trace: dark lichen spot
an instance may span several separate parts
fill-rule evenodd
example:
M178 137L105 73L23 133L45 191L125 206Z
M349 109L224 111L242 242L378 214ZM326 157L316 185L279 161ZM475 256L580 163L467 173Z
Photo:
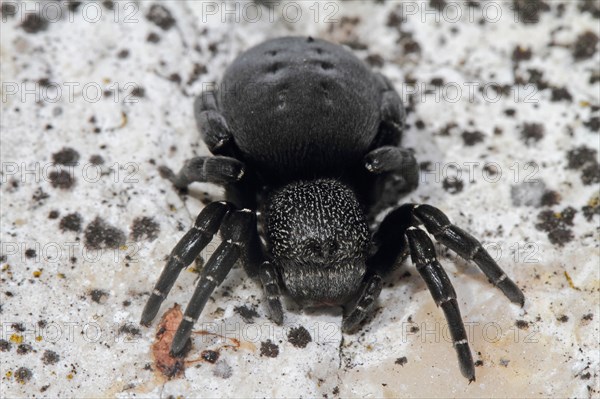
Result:
M161 5L153 4L146 16L147 19L155 24L165 31L170 29L176 22L172 15L168 9Z
M573 218L577 211L571 207L567 207L562 212L558 213L551 210L547 210L543 211L538 214L538 223L535 225L537 229L547 232L550 242L556 245L561 246L570 241L574 238L573 234L569 226L573 226Z
M463 190L464 186L464 184L462 180L454 178L449 178L447 177L443 180L442 185L443 189L447 191L447 192L451 194L455 194L459 193Z
M524 142L528 145L533 142L537 142L541 140L544 136L545 130L543 125L538 123L524 123L521 132L521 137Z
M302 326L298 326L300 327L290 329L288 333L288 341L294 346L298 348L305 348L308 344L308 343L312 342L312 338L308 330Z
M528 47L526 48L519 45L514 48L512 55L512 60L517 64L522 61L530 60L532 56L532 52L530 48Z
M567 167L570 169L580 169L589 163L593 163L596 162L597 150L585 146L581 146L570 150L567 153L567 160L568 162Z
M87 248L92 249L110 248L115 249L125 244L126 238L125 234L117 228L110 225L98 216L86 228L84 232L85 238L85 244Z
M480 367L484 365L484 362L481 360L477 360L474 364L475 367Z
M261 342L260 355L263 356L274 358L278 356L279 352L279 347L275 344L270 341L272 340L269 340Z
M562 101L572 101L572 96L568 90L564 87L561 88L555 87L552 90L551 97L551 101L555 102Z
M236 306L235 308L234 306L234 311L240 315L246 323L254 323L254 317L259 317L259 314L255 311L257 310L249 308L246 306Z
M16 370L15 374L15 378L19 383L24 384L28 382L32 377L32 372L29 368L21 367Z
M529 328L529 324L527 321L523 320L517 320L515 324L519 329L525 330Z
M97 303L104 303L108 297L109 293L106 291L99 289L92 289L89 293L89 295L92 300L93 301Z
M58 152L52 155L53 161L54 163L64 165L72 166L77 165L79 160L80 156L78 152L72 148L65 147Z
M47 19L42 16L38 14L27 14L21 24L22 29L27 33L34 34L46 30L49 24Z
M478 143L482 142L484 138L485 137L483 133L479 131L464 131L462 134L463 142L464 140L465 145L469 146L473 146Z
M144 88L140 86L136 86L133 90L132 88L131 95L134 97L141 98L145 97L145 88Z
M582 170L581 179L584 185L590 185L600 183L600 165L596 162L588 165Z
M12 344L8 341L4 339L0 339L0 351L5 352L10 351L12 347Z
M600 129L600 117L596 116L593 116L595 117L591 117L588 121L583 122L583 125L587 127L593 132L597 133Z
M405 366L403 365L407 364L407 358L405 357L401 357L396 359L395 364L397 364L401 366Z
M59 212L57 210L53 210L49 212L48 217L50 219L57 219L59 216Z
M89 160L93 165L101 165L105 162L102 156L98 155L92 155Z
M70 189L75 183L75 179L72 174L65 170L58 171L54 171L49 174L49 178L51 185L55 188L66 189Z
M593 314L591 313L589 313L585 315L581 318L586 321L591 321L593 318Z
M157 238L159 234L160 228L159 224L155 222L153 218L149 217L139 217L134 220L130 228L131 230L131 239L135 241L140 241L144 239L151 241Z
M516 13L518 17L518 21L524 24L535 24L539 22L540 14L542 12L546 12L550 10L550 6L541 0L513 0L513 8Z
M202 351L201 356L202 359L210 363L215 363L219 358L219 353L215 351L211 350L204 350L206 351Z
M551 206L559 204L561 200L561 194L556 191L552 190L548 190L544 192L544 193L541 200L541 205L544 206Z
M50 350L45 350L42 357L42 362L47 365L55 364L60 360L60 356L55 352Z
M151 43L158 43L160 40L160 36L157 34L153 32L149 33L146 40Z
M597 193L589 200L587 205L583 206L582 209L583 214L587 221L591 221L594 215L600 215L600 198Z
M81 232L82 216L78 213L72 213L63 217L60 222L59 226L62 231L66 231Z
M596 49L599 39L598 35L591 31L587 31L578 36L573 46L573 57L578 61L584 60L593 57L597 50Z
M557 320L560 322L564 323L568 321L569 319L570 318L566 315L562 315L559 317L557 317Z
M26 250L25 253L26 258L31 259L31 258L35 258L37 253L36 252L34 249L30 248Z
M429 3L430 7L431 7L441 12L445 8L447 4L445 0L430 0Z
M135 327L136 326L130 323L128 323L119 327L118 332L121 334L126 334L130 336L130 337L141 336L141 333L139 328Z

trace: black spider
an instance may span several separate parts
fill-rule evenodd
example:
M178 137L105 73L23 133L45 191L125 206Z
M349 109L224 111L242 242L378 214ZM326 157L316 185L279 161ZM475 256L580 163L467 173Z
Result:
M259 277L264 288L271 319L280 325L284 320L280 296L283 291L303 305L344 305L343 331L354 331L373 308L382 287L382 279L402 256L410 255L435 300L446 316L462 373L470 382L475 379L473 360L452 284L437 259L432 241L424 229L463 258L474 261L488 278L513 302L523 305L524 296L473 236L452 224L440 210L430 205L404 204L392 210L371 235L368 222L390 181L402 192L413 190L418 185L418 168L412 152L399 147L405 111L399 96L388 79L371 71L348 50L325 41L309 38L287 37L267 41L241 54L227 69L219 92L207 91L194 104L198 128L214 157L196 157L188 160L173 182L178 188L185 188L190 182L209 182L225 185L228 202L212 202L202 210L195 223L174 248L143 312L141 323L147 326L151 323L180 272L195 259L219 230L223 241L206 264L172 344L171 353L179 356L188 341L193 326L211 294L240 258L249 277ZM258 235L258 227L265 233L264 244Z

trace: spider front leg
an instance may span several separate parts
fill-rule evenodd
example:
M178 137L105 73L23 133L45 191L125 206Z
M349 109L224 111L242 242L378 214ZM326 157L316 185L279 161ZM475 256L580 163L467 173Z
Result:
M201 275L191 299L186 309L182 320L173 339L170 352L173 357L181 354L191 334L193 326L199 317L214 289L221 284L237 260L243 255L247 245L251 241L253 232L256 228L256 215L248 209L231 212L226 217L221 228L222 242L203 268Z
M391 146L382 146L368 153L363 159L366 170L375 175L392 172L402 180L401 185L402 191L411 191L417 187L419 182L419 171L417 162L412 151L403 148Z
M172 288L181 271L190 264L199 255L202 250L212 239L215 233L218 231L224 217L231 208L231 204L224 202L213 202L205 207L200 213L195 222L193 227L183 236L172 251L165 266L143 311L141 319L141 324L147 326L150 324L157 314L162 303Z
M210 90L204 92L197 97L194 103L194 110L197 126L202 136L203 140L207 145L211 153L222 155L233 155L235 144L230 130L225 119L218 109L216 95L215 91Z
M270 319L280 326L283 322L283 310L280 298L281 293L277 271L273 265L270 262L266 261L261 265L259 274L267 302L267 304L270 314Z
M344 308L345 312L342 324L342 331L348 333L353 332L359 325L373 310L376 300L379 296L383 285L381 277L377 274L369 274L362 283L360 293L356 300Z
M172 182L176 187L181 189L186 188L191 182L203 182L219 184L227 184L239 182L244 175L245 168L243 163L234 158L219 156L203 156L192 158L186 161L180 172L174 177Z
M440 264L436 257L435 250L433 244L425 232L414 227L409 227L406 232L410 248L411 258L419 273L423 278L437 305L441 306L449 326L449 330L452 337L453 343L459 359L459 363L462 375L471 382L475 380L475 376L474 365L465 330L456 298L456 293L446 273Z

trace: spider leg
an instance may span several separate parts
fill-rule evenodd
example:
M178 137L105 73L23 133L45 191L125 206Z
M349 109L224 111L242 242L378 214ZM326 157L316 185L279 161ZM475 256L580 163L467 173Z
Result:
M414 189L418 186L419 170L417 162L412 151L403 148L392 146L383 146L373 150L366 155L363 160L366 170L373 174L378 175L385 173L392 172L404 180L401 184L402 191L410 191Z
M469 382L475 381L475 374L473 361L465 330L456 298L456 294L451 282L436 257L434 246L431 240L424 231L414 227L409 227L406 232L410 248L411 258L421 276L425 281L437 305L441 306L447 320L455 349L457 353L460 367L462 375L469 380Z
M201 275L191 299L186 309L182 320L175 334L171 347L171 355L176 356L182 352L191 334L193 326L200 315L214 289L221 284L235 263L242 255L251 235L251 231L256 225L256 215L248 209L235 211L228 214L223 223L221 230L222 242L203 268Z
M277 271L274 266L270 262L266 261L261 265L260 272L260 279L262 283L270 313L270 319L280 326L283 322L283 310L280 298L281 293Z
M465 231L452 224L444 213L440 210L430 205L417 205L413 206L413 214L423 223L425 227L435 238L435 239L454 251L460 256L465 259L474 261L491 282L501 290L509 300L523 307L525 298L522 292L518 287L497 264L477 239Z
M213 236L218 230L224 217L231 207L230 203L222 202L213 202L206 206L200 213L195 222L193 227L182 237L172 251L165 266L143 311L140 324L148 326L155 317L159 310L160 306L170 291L181 271L195 259L206 245L211 241Z
M234 158L219 156L201 156L192 158L186 161L180 172L173 178L173 184L178 188L184 188L193 182L204 182L220 184L225 184L239 182L244 175L245 168L243 163Z
M360 293L356 301L355 301L345 308L345 312L342 324L342 331L347 332L353 332L365 318L371 313L383 286L382 279L378 274L374 273L367 276L363 281Z
M201 133L203 139L212 153L216 155L231 155L232 146L234 148L233 137L225 119L218 109L216 95L215 91L210 90L204 92L195 99L194 106L194 112L198 129Z

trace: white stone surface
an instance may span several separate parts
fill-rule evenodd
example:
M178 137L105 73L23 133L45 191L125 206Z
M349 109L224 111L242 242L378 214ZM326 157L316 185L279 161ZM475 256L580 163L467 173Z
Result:
M537 23L523 24L507 2L487 2L474 8L461 1L437 12L428 2L283 2L271 11L261 6L262 21L253 21L257 7L244 2L161 1L173 16L174 25L164 30L146 17L154 2L122 2L112 6L85 3L69 12L64 2L4 2L0 44L2 84L1 150L2 182L0 187L2 260L1 316L3 346L1 391L3 397L337 397L599 397L599 290L598 213L587 219L582 208L598 200L598 179L583 185L581 170L568 169L568 151L581 146L598 151L599 135L591 120L598 118L599 92L597 51L581 61L574 58L574 44L585 31L598 33L598 19L571 2L550 2ZM198 184L184 201L158 171L164 165L176 171L192 155L209 154L197 133L192 112L193 97L221 77L226 66L241 51L268 38L284 35L311 35L337 42L352 43L359 58L381 59L378 68L393 81L408 105L410 78L435 92L426 96L415 95L404 140L435 173L422 173L420 188L398 202L428 202L444 210L455 223L480 238L525 293L527 301L523 310L511 304L477 269L439 246L440 258L455 285L475 360L484 362L476 368L477 381L469 385L460 374L454 350L446 339L445 321L409 259L390 277L372 320L357 335L340 334L341 311L302 311L288 300L285 327L277 327L267 319L260 286L236 268L206 306L196 329L213 329L242 342L237 349L223 346L232 340L197 334L188 360L199 358L202 350L220 350L219 362L191 361L182 377L168 380L156 372L151 351L158 321L149 328L138 326L141 310L168 254L203 205L198 198L208 187ZM85 236L96 216L121 231L127 244L117 249L87 250ZM562 246L550 241L548 233L535 227L543 211L554 211L554 223L565 219L567 206L576 210L572 225L562 224L574 237ZM511 196L511 186L519 187L525 199L532 196L526 178L541 179L546 188L560 194L558 205L518 206L520 195ZM54 187L50 173L60 171L51 157L67 146L80 154L78 166L63 169L75 178L71 188ZM530 68L538 69L551 87L566 87L573 100L551 101L552 89L514 84L516 75L528 80ZM184 271L161 310L189 301L196 274ZM160 227L156 239L132 240L132 223L139 217L151 217ZM306 348L297 348L287 340L290 327L302 325L313 336ZM52 21L40 32L28 33L26 14L36 8ZM444 177L454 176L453 163L462 168L462 190L453 194L443 187ZM521 133L525 123L543 124L544 136L526 144ZM81 214L81 231L62 230L59 223L70 213ZM245 322L234 309L244 304L258 311L253 324ZM516 64L511 58L516 45L531 49L531 58ZM269 340L279 347L277 357L261 356L261 344ZM466 146L462 132L481 132L481 142ZM511 93L497 98L489 83L507 84ZM486 174L484 165L496 162L502 176ZM129 94L136 85L145 89L142 98ZM96 154L105 162L97 168L89 160ZM6 16L7 4L15 5L17 16ZM443 87L431 86L431 78L443 78ZM468 95L474 83L487 90ZM114 92L97 98L96 87ZM440 133L449 122L457 125L445 135ZM410 53L410 39L421 49ZM586 166L597 164L597 151ZM452 90L458 86L462 92L457 99ZM147 39L151 33L160 39L155 43ZM48 350L59 356L54 364ZM517 319L529 323L517 328ZM52 82L49 90L39 83ZM524 169L530 161L538 167ZM406 356L406 365L395 363Z

